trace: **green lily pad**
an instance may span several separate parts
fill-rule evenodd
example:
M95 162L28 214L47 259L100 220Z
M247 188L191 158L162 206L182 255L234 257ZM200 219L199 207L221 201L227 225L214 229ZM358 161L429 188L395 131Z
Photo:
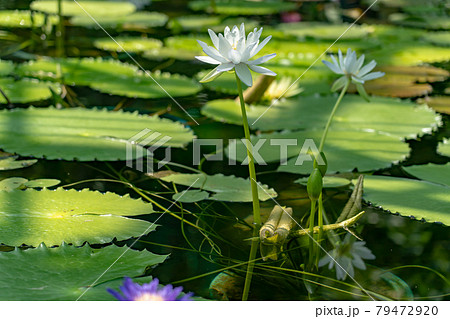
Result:
M448 31L444 31L440 32L430 32L426 33L423 37L424 40L436 45L440 46L444 46L446 47L450 46L450 32Z
M224 0L214 1L215 7L214 11L211 7L211 1L206 0L189 1L189 8L195 11L212 11L218 14L227 15L266 15L295 9L296 5L295 3L290 3L282 1L264 1L266 2L258 1L246 1L230 0L226 1Z
M204 191L196 190L185 190L187 191L180 192L173 195L172 198L176 201L184 203L192 203L200 201L208 198L209 197L209 193Z
M404 216L410 216L419 220L423 219L428 222L440 222L446 225L450 225L450 199L448 195L450 191L449 187L424 181L401 178L397 178L382 176L367 176L364 181L364 198L368 201L375 205L380 205L383 209L388 210L393 213L398 213Z
M345 178L334 176L325 176L323 179L323 188L334 188L345 187L351 184L351 181ZM293 182L300 184L304 186L307 186L307 182L309 178L310 177L304 177L296 180Z
M330 131L327 138L324 149L328 162L328 173L345 172L353 171L355 168L359 171L366 171L384 168L395 162L403 160L409 152L409 148L407 144L402 142L399 138L374 132L356 131ZM266 163L282 162L277 171L309 175L312 170L312 161L310 157L306 158L306 152L312 151L309 147L313 141L317 148L322 134L322 130L312 130L310 131L284 132L278 133L263 134L256 136L252 136L251 140L253 145L257 145L259 140L265 140L258 152ZM246 157L246 149L241 141L236 142L232 141L226 150L227 156L242 162ZM289 139L289 144L297 144L288 146L287 147L286 157L281 158L280 144ZM230 155L230 151L236 148L236 156ZM299 161L300 152L305 143L306 149L303 150ZM285 164L282 161L289 158Z
M2 76L9 75L14 69L14 63L10 61L0 59L0 76Z
M103 1L89 1L81 0L76 2L69 0L61 0L62 10L62 14L65 16L87 16L86 11L87 12L96 19L102 16L121 16L131 14L137 9L131 2ZM37 0L30 3L30 9L43 12L50 14L58 14L58 0Z
M41 13L28 11L29 10L2 10L0 13L0 26L6 28L21 28L42 27L45 23L45 15ZM59 21L57 16L49 16L49 21L51 24L55 24Z
M37 247L42 241L50 246L58 245L63 241L79 246L85 242L94 243L110 243L113 239L124 240L133 237L137 237L154 230L157 225L141 220L128 218L125 216L134 216L153 213L152 205L141 200L130 199L127 195L122 197L113 193L104 194L86 189L80 191L59 189L53 190L44 190L38 191L33 189L21 190L13 190L9 192L0 192L0 243L12 246L19 246L23 244Z
M279 27L285 34L295 36L299 38L304 38L308 37L326 40L330 40L334 41L338 38L342 39L353 40L365 38L371 31L369 26L354 25L350 28L350 24L333 24L314 22L299 22L297 23L290 23L280 24Z
M151 145L158 141L164 136L172 137L163 146L181 147L190 142L194 136L192 132L179 123L153 116L145 116L127 112L109 112L105 110L76 108L64 109L59 110L54 108L29 108L10 111L6 110L0 111L0 147L6 151L13 152L24 156L43 157L50 159L60 159L85 161L100 160L106 161L123 160L127 159L126 148L130 147L135 150L139 147L142 154L146 154L142 147ZM145 145L139 145L148 134L146 134L134 142L129 139L146 129L163 134ZM136 157L135 151L128 156Z
M430 164L424 165L418 165L403 167L404 170L410 174L420 179L448 186L450 186L450 162L444 165Z
M207 199L211 200L237 202L252 202L252 197L250 180L232 176L226 176L222 174L211 175L199 174L174 174L163 177L161 179L167 182L171 182L186 186L191 186L192 188L196 188L215 193ZM260 186L258 190L260 200L264 201L277 196L277 193L266 185L259 184Z
M33 179L35 180L30 180L25 183L24 184L25 187L32 188L47 188L55 186L61 183L61 181L57 179Z
M120 284L112 281L116 280L122 283L124 276L133 277L143 275L146 268L164 262L168 255L157 255L145 250L141 252L129 249L128 247L108 246L101 249L93 249L87 245L78 248L63 243L59 248L48 248L43 244L34 249L23 250L19 249L9 252L0 252L0 271L2 275L2 280L0 284L0 300L58 300L75 301L84 293L80 300L114 300L113 296L106 291L106 287L114 288Z
M358 96L345 96L335 115L331 126L331 130L347 131L351 130L360 131L374 131L402 138L407 137L415 137L425 132L430 132L441 123L441 117L425 105L418 106L414 103L389 98L375 97L368 103ZM279 100L273 107L256 105L247 107L248 120L251 128L264 131L288 129L309 129L325 127L326 122L337 97L333 96L318 97L314 96L301 96L295 99ZM205 105L201 113L218 121L241 125L242 121L240 106L233 100L213 100ZM403 122L399 125L398 120L401 116ZM390 114L389 118L385 114Z
M370 28L374 30L371 36L381 41L385 44L391 44L397 41L410 41L419 40L422 36L426 34L426 31L424 30L413 28L409 28L398 26L384 24L382 25L371 25Z
M161 27L165 25L168 19L168 16L162 13L156 12L147 12L143 11L126 15L112 16L100 16L96 17L96 21L104 28L112 29L133 30L140 30L156 27ZM99 29L99 25L87 15L81 16L82 15L73 17L70 21L72 25L85 27Z
M41 179L29 180L24 178L18 177L10 177L12 178L7 178L1 181L0 182L0 190L5 191L11 191L15 189L36 188L46 188L58 185L62 181L55 179Z
M81 59L72 58L63 60L51 59L42 59L37 61L33 61L19 66L17 72L22 75L35 77L52 80L57 80L57 66L60 62L65 83L73 85L89 86L101 92L106 93L134 98L166 98L169 94L173 97L192 95L198 92L202 87L191 79L178 75L171 75L167 73L160 73L146 74L141 71L135 66L117 61L113 60L108 60L87 58Z
M438 145L438 152L442 154L443 155L450 157L450 139L444 139L444 141Z
M436 16L438 15L424 14L422 13L418 16L408 14L400 13L394 13L389 16L389 19L392 23L407 27L429 29L427 30L434 29L434 30L447 29L447 31L450 27L450 22L447 15Z
M368 59L375 59L379 64L396 65L417 65L425 63L430 63L450 60L450 50L447 48L413 42L400 42L398 43L384 46L382 49L373 51L368 54Z
M24 168L32 165L36 163L37 161L36 159L28 160L17 160L18 156L8 156L10 157L0 159L0 171L6 170L10 170Z
M27 179L19 177L14 177L10 178L7 178L0 181L0 191L10 192L21 187L22 185L28 181Z
M39 101L48 99L52 97L51 89L55 92L60 92L60 88L58 84L47 82L42 82L35 79L22 79L17 81L12 78L0 78L0 87L12 103L26 103ZM3 95L0 95L0 104L6 104L7 102Z
M221 22L222 18L218 16L194 15L190 15L188 16L182 16L171 19L168 24L169 28L173 29L177 29L193 31L204 31L213 26L217 25Z
M122 52L123 51L131 53L139 53L148 50L157 49L162 46L162 41L156 39L137 37L118 37L113 40L110 38L103 38L99 39L94 42L94 46L100 49L108 51Z

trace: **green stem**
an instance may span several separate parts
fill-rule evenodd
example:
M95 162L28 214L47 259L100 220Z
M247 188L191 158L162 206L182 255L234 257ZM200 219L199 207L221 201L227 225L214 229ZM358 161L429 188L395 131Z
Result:
M314 225L315 213L316 205L316 201L315 199L311 201L311 208L309 224L309 261L310 269L311 271L313 269L314 243L313 239L314 235Z
M258 186L256 180L256 174L253 155L252 152L252 145L250 139L250 133L243 94L241 82L236 73L236 78L239 95L242 114L244 131L247 147L247 155L249 159L249 164L248 162L252 194L253 204L253 220L254 224L253 233L253 238L258 237L259 229L261 225L260 209L258 193ZM258 241L253 240L251 246L249 261L247 269L243 293L242 300L244 301L248 299L249 291L252 278L253 272L258 246Z
M322 136L319 148L319 153L323 151L324 144L328 133L329 128L335 113L350 84L350 79L347 79L347 81L338 98L335 104L329 117Z
M319 230L317 240L318 245L316 245L315 254L315 261L316 267L318 267L319 255L320 257L319 245L323 236L323 198L322 193L321 193L318 200L318 224Z
M58 0L57 6L58 12L58 19L59 19L56 32L56 46L57 56L59 57L63 57L64 55L64 31L62 9L62 1Z

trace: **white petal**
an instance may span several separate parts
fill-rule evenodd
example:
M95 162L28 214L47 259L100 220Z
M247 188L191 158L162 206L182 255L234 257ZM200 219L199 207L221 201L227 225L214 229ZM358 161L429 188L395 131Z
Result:
M244 51L241 55L241 62L247 62L250 57L250 55L253 49L257 46L257 42L253 42L255 43L250 44L246 47Z
M244 37L245 40L245 26L243 22L240 27L240 37Z
M360 78L364 81L367 81L379 78L385 75L385 73L383 72L372 72L374 73L370 73L363 76Z
M344 70L344 59L342 53L343 52L339 49L338 53L339 65L341 70Z
M208 29L208 32L213 43L213 44L216 48L217 50L219 47L219 41L218 37L214 31L210 29Z
M341 71L339 67L334 64L324 60L321 61L332 71L337 74L343 74L345 73Z
M275 57L276 55L276 53L271 53L273 54L266 55L257 59L252 61L248 61L247 64L250 65L256 65L261 64Z
M272 37L273 36L269 36L261 42L257 47L252 50L250 54L250 58L257 54L268 42Z
M361 68L364 62L365 56L363 53L359 59L358 59L356 63L356 67L355 72L358 72Z
M237 50L231 49L228 54L228 58L235 64L239 64L241 61L241 55Z
M347 72L351 74L353 69L355 65L356 59L356 53L355 51L351 51L351 49L348 49L348 51L347 55L345 59L345 70L347 70Z
M276 76L277 74L270 70L264 67L262 67L254 65L249 65L250 69L258 73L271 76Z
M214 59L208 56L195 56L195 58L205 63L214 64L221 64L221 62Z
M203 52L214 59L223 63L230 62L222 56L215 48L209 46L205 43L199 40L196 41L199 43L203 50Z
M220 34L219 35L219 51L222 56L227 57L230 50L232 50L232 48L230 44L225 37Z
M217 67L217 71L219 72L223 72L228 71L234 68L236 66L232 63L226 63L222 64Z
M365 81L359 77L354 75L351 76L354 83L357 83L364 84Z
M240 80L249 87L253 86L252 85L252 77L250 71L245 63L241 63L237 65L236 64L235 69L237 74Z
M358 76L362 76L361 77L365 75L371 71L372 71L375 66L376 66L376 63L373 59L370 63L363 67L361 69L358 73Z
M203 83L204 83L212 81L223 73L224 72L219 72L218 69L220 67L216 67L216 68L212 70L207 74L198 82Z

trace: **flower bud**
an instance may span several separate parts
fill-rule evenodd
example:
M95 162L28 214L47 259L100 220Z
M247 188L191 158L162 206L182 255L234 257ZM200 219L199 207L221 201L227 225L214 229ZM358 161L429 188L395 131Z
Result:
M308 180L307 185L307 190L309 198L313 201L314 200L318 200L319 197L322 191L323 184L322 177L320 170L316 167L311 174Z
M319 169L322 176L323 177L325 176L327 169L327 160L324 152L320 152L320 155L316 157L314 161L313 166L314 169L318 168Z

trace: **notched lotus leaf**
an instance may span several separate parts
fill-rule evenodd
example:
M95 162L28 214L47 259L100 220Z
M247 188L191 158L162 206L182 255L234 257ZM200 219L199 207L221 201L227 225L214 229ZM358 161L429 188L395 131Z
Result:
M55 92L59 93L61 90L59 85L55 83L39 81L35 79L26 79L16 80L12 78L0 78L0 87L12 103L26 103L35 102L48 99L52 97L51 89ZM3 95L0 94L0 104L6 104L7 102Z
M136 9L135 5L129 2L105 1L89 1L81 0L77 1L65 0L61 0L62 15L67 16L86 16L87 14L91 15L95 19L104 16L117 16L132 14ZM37 0L30 3L30 9L43 12L50 14L58 14L58 0Z

